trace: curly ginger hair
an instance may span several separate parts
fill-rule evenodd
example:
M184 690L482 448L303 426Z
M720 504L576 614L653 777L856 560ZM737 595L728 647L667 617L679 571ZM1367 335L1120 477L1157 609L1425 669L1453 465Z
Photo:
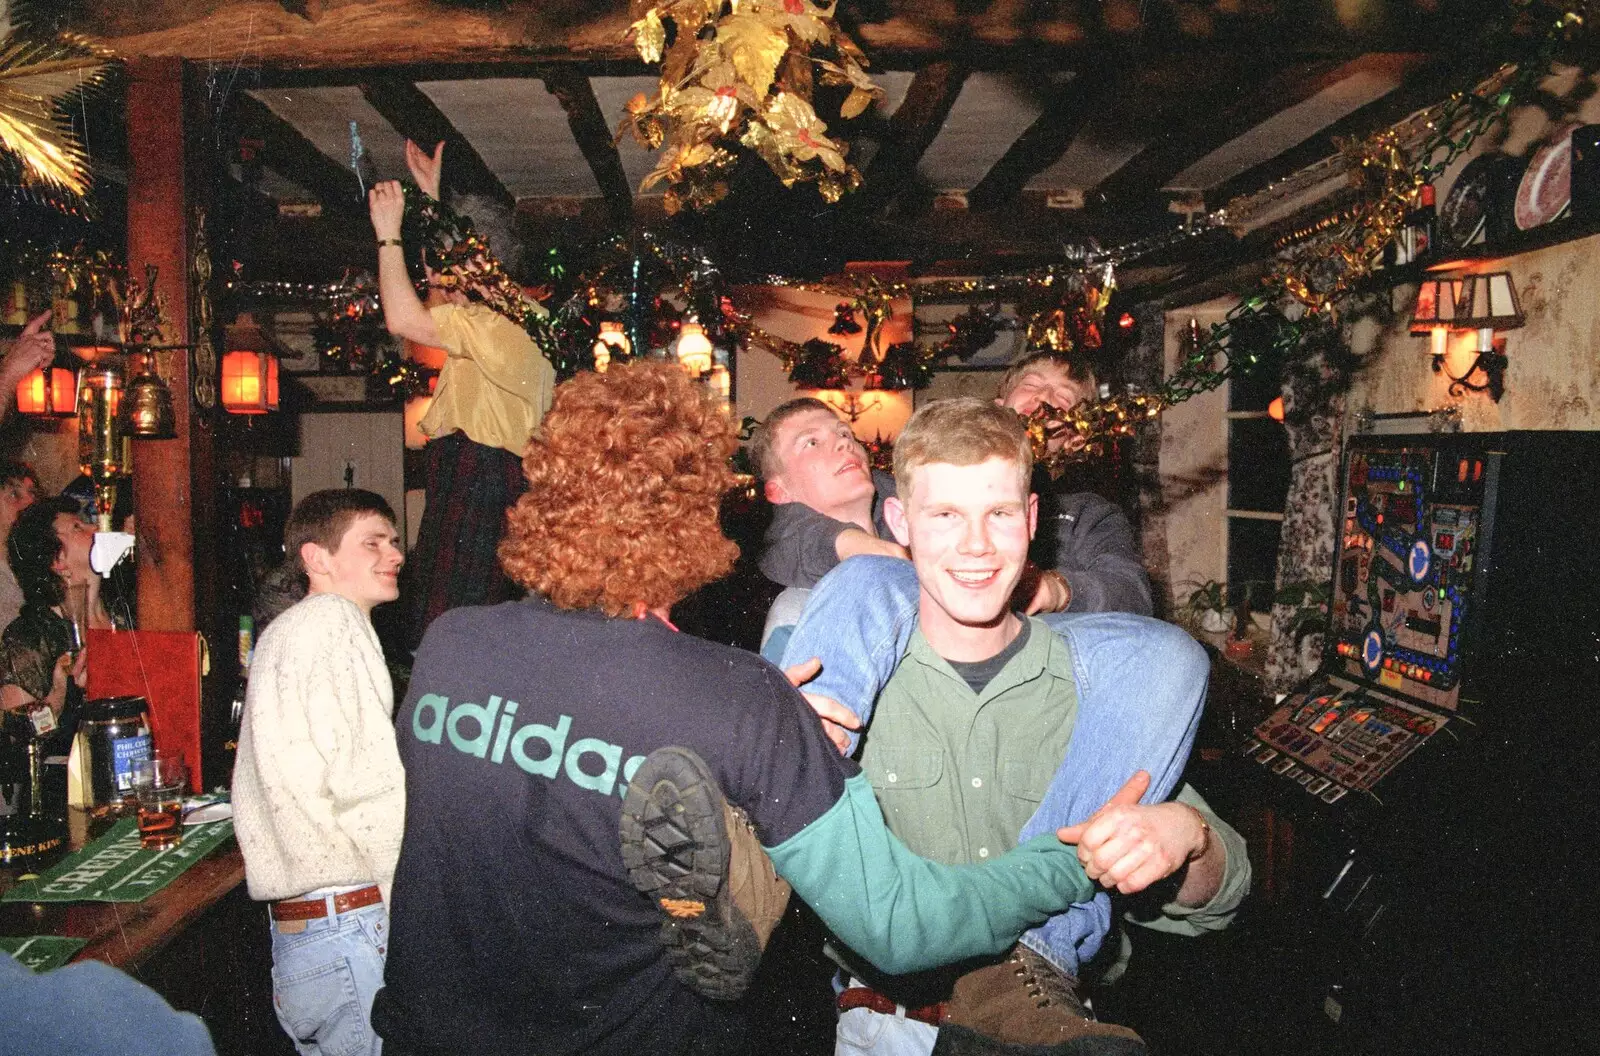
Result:
M609 616L638 614L641 608L665 608L730 571L739 547L721 535L719 502L735 481L728 461L737 444L735 425L676 364L638 362L615 365L605 374L583 373L557 387L552 407L530 441L522 463L530 487L508 513L507 531L498 551L503 568L512 579L564 609L598 608Z

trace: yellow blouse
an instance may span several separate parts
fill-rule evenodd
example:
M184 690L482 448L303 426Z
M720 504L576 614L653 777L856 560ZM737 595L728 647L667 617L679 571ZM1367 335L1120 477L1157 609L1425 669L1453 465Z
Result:
M521 457L532 432L553 400L554 370L525 331L485 306L475 304L466 306L442 305L429 309L447 355L434 395L432 405L419 424L423 434L437 439L459 429L476 443L505 449Z

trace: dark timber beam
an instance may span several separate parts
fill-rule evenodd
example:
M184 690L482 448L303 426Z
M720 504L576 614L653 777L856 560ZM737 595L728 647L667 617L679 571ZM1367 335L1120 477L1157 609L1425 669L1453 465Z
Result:
M230 100L240 132L254 133L263 140L263 164L316 195L326 212L357 218L366 217L360 184L353 171L337 163L319 150L289 123L276 115L268 106L248 94L239 92Z
M494 199L508 209L515 208L515 199L474 148L429 97L413 83L404 79L384 78L363 82L360 87L364 98L402 137L411 140L430 153L439 141L446 142L442 188L459 194L476 194Z
M1162 188L1185 168L1280 112L1304 100L1350 74L1347 64L1323 60L1293 63L1249 80L1245 71L1221 92L1238 92L1233 100L1198 92L1169 96L1173 103L1162 116L1165 131L1098 186L1091 200L1095 209L1118 210L1147 206L1157 201Z
M1252 194L1277 181L1340 152L1339 140L1360 140L1399 121L1418 110L1446 99L1453 91L1469 89L1496 67L1497 59L1476 61L1454 54L1429 57L1409 70L1399 88L1361 107L1293 147L1204 191L1207 208L1217 208L1239 196Z
M864 174L863 185L845 200L852 209L870 213L882 208L912 180L919 161L937 136L961 91L968 73L966 65L953 61L940 61L927 65L915 75L901 104L889 119L887 134Z
M1046 169L1061 157L1092 114L1094 103L1112 92L1115 82L1115 72L1097 66L1078 71L1067 83L1052 86L1045 94L1041 114L967 194L968 209L975 212L987 211L1016 200L1028 181Z
M632 226L633 200L630 186L605 114L601 109L587 77L572 68L551 67L541 73L546 88L558 99L565 111L575 140L590 166L603 196L607 202L613 222L620 228Z
M637 60L628 38L629 6L616 0L498 0L494 4L407 0L76 0L64 27L85 34L124 57L165 56L215 63L303 69L347 70L392 65L398 55L410 63L466 63L481 66L537 60ZM988 3L981 12L963 0L885 0L871 6L869 22L857 12L846 12L853 34L881 68L955 58L979 68L1004 68L1020 49L1058 59L1095 53L1094 35L1103 26L1115 38L1171 50L1192 49L1196 62L1231 60L1244 65L1266 54L1352 55L1379 48L1413 47L1416 40L1438 40L1459 27L1466 0L1445 0L1434 13L1394 19L1376 34L1368 27L1346 28L1334 20L1307 27L1304 4L1283 2L1243 5L1234 16L1215 16L1201 5L1165 0L1143 5L1124 0L1103 4ZM1167 9L1187 11L1191 17L1171 18Z

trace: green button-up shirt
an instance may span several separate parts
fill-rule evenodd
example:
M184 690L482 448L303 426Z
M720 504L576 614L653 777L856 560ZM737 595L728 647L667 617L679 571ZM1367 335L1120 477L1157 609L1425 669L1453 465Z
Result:
M977 862L997 857L1016 846L1021 828L1035 813L1069 746L1078 708L1069 647L1042 622L1031 618L1029 640L980 693L976 693L928 644L920 629L913 634L905 657L880 695L861 757L862 767L874 788L890 828L913 852L947 865Z

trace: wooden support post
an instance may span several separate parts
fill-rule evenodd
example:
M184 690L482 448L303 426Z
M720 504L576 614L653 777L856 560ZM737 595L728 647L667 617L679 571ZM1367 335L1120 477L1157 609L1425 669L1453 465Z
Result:
M213 632L207 621L215 614L215 487L211 421L193 402L192 356L182 351L161 355L161 370L174 395L176 439L133 442L133 488L137 521L138 623L141 629ZM197 199L190 145L199 141L194 124L204 119L205 107L191 104L182 60L162 58L132 61L128 66L127 121L129 151L128 210L128 261L131 275L142 280L145 264L158 266L157 284L175 343L191 343L191 251Z

